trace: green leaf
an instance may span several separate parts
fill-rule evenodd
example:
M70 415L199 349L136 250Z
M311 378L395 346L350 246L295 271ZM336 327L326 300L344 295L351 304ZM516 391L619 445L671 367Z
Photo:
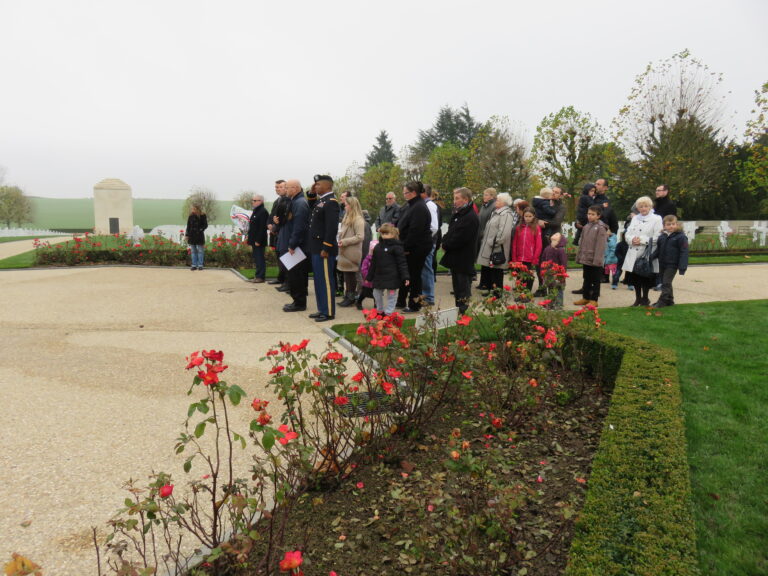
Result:
M243 396L245 396L245 393L243 389L236 385L232 385L228 390L228 395L233 405L238 405Z
M198 406L198 404L196 403L191 403L188 409L188 418L192 416L196 410Z
M204 434L206 426L206 421L200 421L195 428L194 434L196 438L199 438Z
M197 410L202 413L205 414L209 413L208 399L206 399L202 401L197 405Z
M243 436L233 432L233 438L235 442L240 442L242 449L246 449L246 442Z
M192 460L192 458L190 458L186 460L183 466L184 471L187 473L191 470Z
M275 438L274 433L271 428L267 428L264 432L261 442L263 447L266 451L270 451L273 446L275 442Z

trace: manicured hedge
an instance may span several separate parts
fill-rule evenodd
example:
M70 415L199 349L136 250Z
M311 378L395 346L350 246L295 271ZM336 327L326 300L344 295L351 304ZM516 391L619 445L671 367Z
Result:
M607 332L573 337L568 344L570 353L579 353L585 369L613 388L611 404L597 453L594 458L588 493L577 523L566 576L620 575L625 576L698 575L694 526L684 424L675 353L647 343Z

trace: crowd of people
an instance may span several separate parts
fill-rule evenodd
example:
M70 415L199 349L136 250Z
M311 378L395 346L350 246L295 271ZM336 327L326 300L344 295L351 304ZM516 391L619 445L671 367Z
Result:
M262 195L253 194L247 242L251 246L255 273L252 283L269 283L292 298L282 309L286 312L307 311L309 272L314 272L315 311L308 316L318 322L333 320L338 306L363 308L366 298L372 298L380 314L392 314L397 307L407 314L434 305L438 249L443 251L439 263L450 270L453 297L460 314L468 308L473 286L484 294L503 291L509 269L518 270L519 298L550 296L549 307L562 308L567 263L566 240L562 227L566 212L562 187L543 188L530 202L490 188L483 191L481 201L475 204L472 191L463 186L452 191L452 208L446 232L442 233L444 207L436 191L416 180L403 186L401 205L395 193L389 192L374 222L378 238L374 238L370 216L350 190L335 198L332 177L318 174L306 194L298 179L276 181L277 199L268 212ZM689 247L665 184L657 187L655 204L648 195L638 198L627 217L622 232L608 196L608 183L603 178L585 185L577 204L575 245L579 248L575 259L583 268L583 282L574 305L598 305L602 283L617 289L621 275L636 297L632 306L650 306L651 287L662 292L654 307L674 305L672 283L676 273L685 274ZM190 215L187 232L193 250L192 269L203 269L198 237L205 228L205 216L196 205ZM276 250L280 269L277 278L266 282L266 249Z

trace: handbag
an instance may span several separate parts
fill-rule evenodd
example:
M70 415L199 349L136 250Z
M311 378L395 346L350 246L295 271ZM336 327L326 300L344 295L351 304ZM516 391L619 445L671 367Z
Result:
M652 247L653 243L653 239L650 239L643 252L635 261L632 273L641 277L653 277L655 274L653 267L651 258L653 249Z
M503 248L496 250L496 244L495 239L492 246L491 253L489 260L492 266L499 266L503 265L506 261L506 257L504 253Z

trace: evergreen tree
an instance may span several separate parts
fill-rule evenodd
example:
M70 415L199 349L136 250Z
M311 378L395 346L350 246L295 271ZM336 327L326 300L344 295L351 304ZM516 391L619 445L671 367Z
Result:
M472 116L466 103L459 110L455 110L448 106L442 107L432 127L427 130L419 130L417 142L412 148L412 152L415 157L423 159L428 158L434 149L441 145L450 143L464 149L468 148L481 126Z
M366 163L364 167L366 170L381 163L387 163L394 164L396 160L392 144L386 131L385 130L381 130L371 151L367 156Z

